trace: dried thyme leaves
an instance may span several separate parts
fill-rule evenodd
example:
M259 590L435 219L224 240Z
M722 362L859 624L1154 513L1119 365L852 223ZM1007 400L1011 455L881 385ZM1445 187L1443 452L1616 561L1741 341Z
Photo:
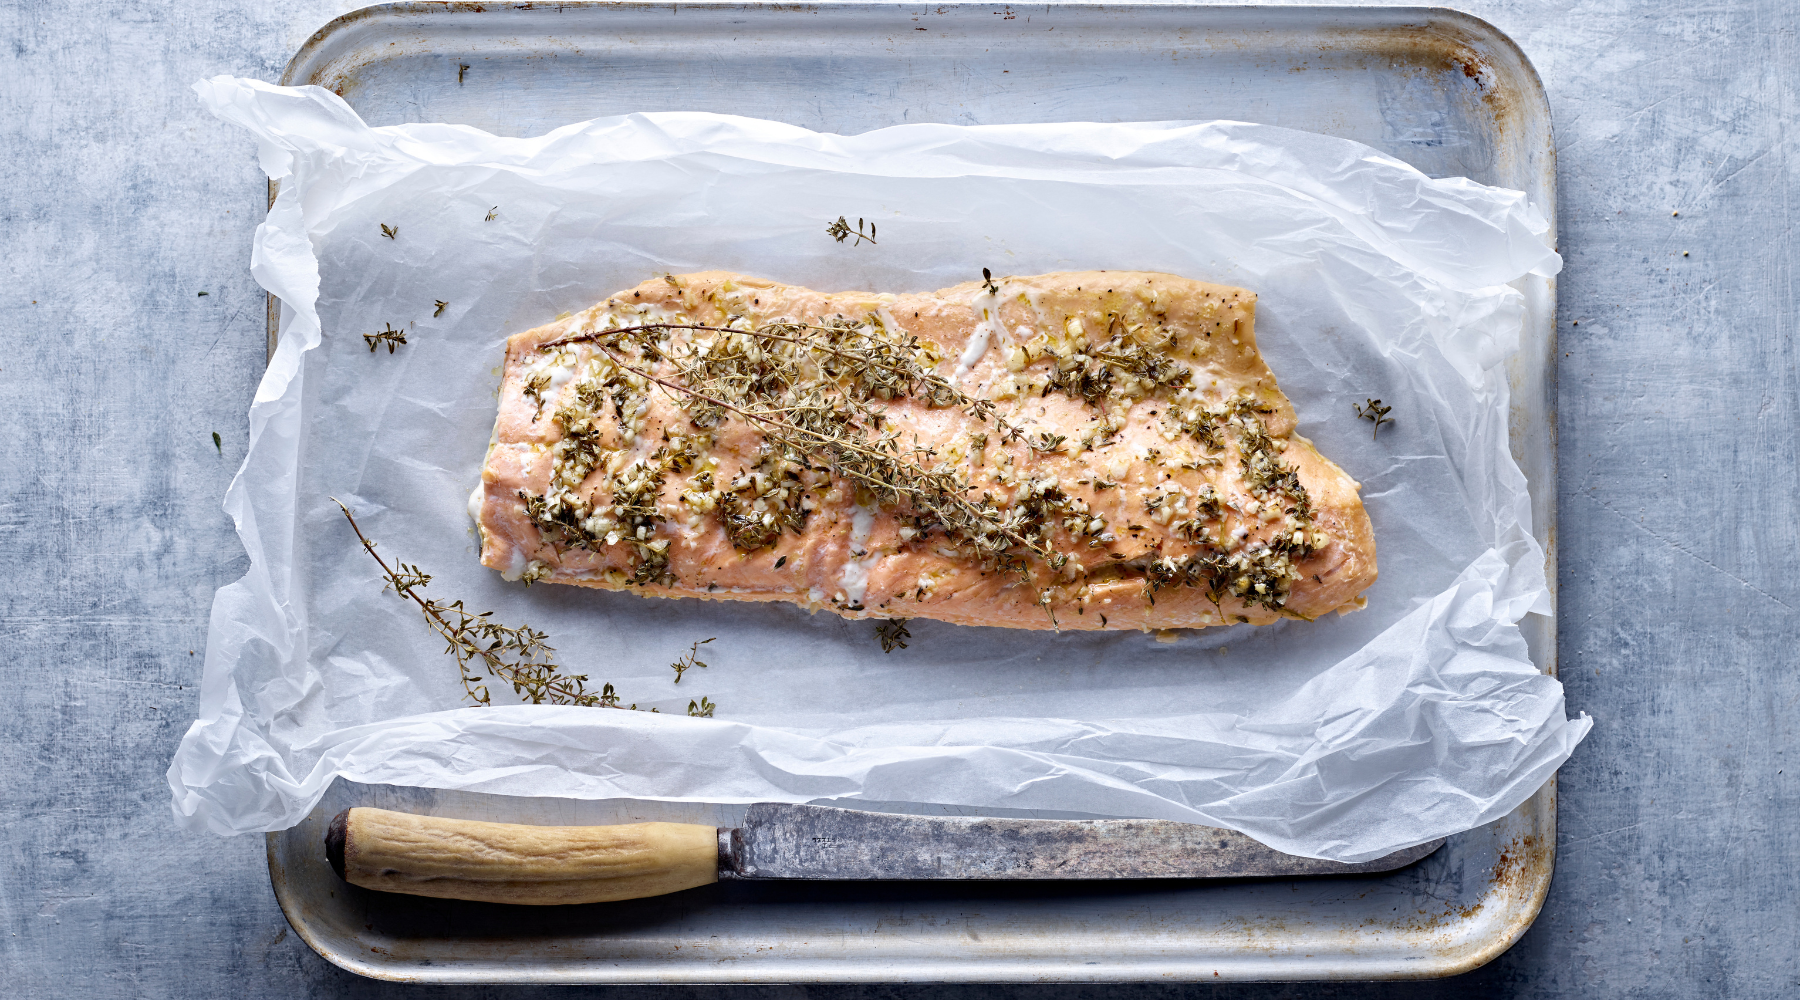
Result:
M382 344L386 344L390 354L394 353L397 346L407 344L407 339L404 331L395 329L389 321L382 331L370 334L364 334L363 338L368 346L371 353L375 353Z
M651 455L623 465L614 462L605 469L605 491L611 503L597 506L580 488L603 461L623 456L623 449L608 446L608 434L618 435L626 448L636 441L649 407L641 379L636 384L615 365L591 366L588 374L574 383L574 399L551 416L564 434L551 450L552 474L548 490L540 496L519 491L527 513L544 538L561 547L593 550L623 544L635 553L634 568L627 581L635 585L674 584L667 553L671 539L657 537L664 521L659 501L669 474L691 470L700 449L710 443L704 434L692 437L672 436ZM526 394L535 400L541 416L549 375L541 372L527 379ZM604 418L610 407L614 420Z
M1155 559L1145 572L1152 592L1168 586L1197 586L1217 607L1228 595L1248 606L1259 605L1278 614L1296 615L1284 608L1294 582L1302 578L1297 564L1327 543L1324 534L1314 530L1311 502L1295 468L1282 460L1287 441L1270 438L1262 418L1270 409L1249 396L1241 396L1223 404L1172 410L1169 421L1209 448L1222 449L1227 432L1235 439L1241 478L1251 497L1241 503L1220 497L1209 484L1193 495L1173 498L1168 507L1151 511L1152 517L1166 524L1191 508L1192 517L1173 524L1177 534L1204 547L1201 552ZM1223 519L1228 508L1245 518L1275 526L1269 538L1246 542L1249 529L1245 525L1227 533ZM1219 522L1219 536L1208 533L1213 522Z
M884 653L891 653L896 649L905 649L908 645L906 640L911 638L911 632L905 627L909 619L886 619L876 626L875 633Z
M844 216L840 216L837 220L829 225L826 231L837 242L841 243L854 236L856 241L853 246L858 245L865 240L873 245L876 244L876 228L874 223L868 223L868 233L863 233L864 221L860 217L854 230L850 228Z
M1150 396L1158 389L1178 390L1189 386L1191 375L1189 370L1163 353L1150 349L1130 338L1121 329L1104 345L1095 349L1069 352L1058 357L1039 395L1058 392L1096 404L1121 395L1122 379L1131 379L1130 394L1138 396Z
M541 345L523 377L524 395L563 432L551 448L552 474L544 494L519 493L527 514L554 549L610 550L629 557L604 573L610 584L676 585L668 557L674 517L690 528L712 518L740 554L772 549L786 533L799 534L824 503L882 509L898 523L901 545L933 544L936 551L1018 579L1051 617L1090 571L1142 576L1149 598L1168 586L1196 587L1218 606L1228 597L1282 614L1301 562L1325 543L1295 468L1282 459L1288 442L1270 436L1263 418L1272 410L1246 390L1237 398L1205 403L1189 368L1160 342L1165 332L1107 314L1107 336L1097 344L1083 333L1080 317L1066 317L1064 332L1012 348L1005 365L1014 373L1041 361L1037 376L999 399L1057 394L1078 400L1095 414L1077 437L1016 425L998 414L996 400L971 396L936 371L942 350L873 313L804 322L778 320L758 325L735 313L719 323L608 321ZM1014 471L1015 452L993 453L996 442L1070 456L1116 444L1133 404L1157 402L1165 440L1198 444L1143 450L1142 461L1167 470L1237 466L1245 495L1153 483L1144 513L1195 550L1088 564L1074 554L1114 545L1125 532L1054 476ZM959 410L984 427L951 444L924 445L888 423L885 405L900 400ZM714 440L733 423L753 429L761 444L735 474L710 453ZM681 414L665 427L646 427L653 394L665 396ZM900 618L879 632L884 649L905 648ZM553 375L571 383L548 414ZM1122 484L1098 478L1079 482L1098 493ZM834 602L856 611L861 603L839 592ZM549 572L535 560L525 574L528 581ZM984 270L984 288L997 295L1001 286ZM644 434L660 435L648 457ZM675 476L673 503L660 503Z
M587 333L542 345L547 353L584 340L598 348L576 390L577 399L611 411L618 440L627 448L640 432L651 386L670 394L700 435L735 417L755 426L765 439L755 465L728 483L717 482L709 468L693 476L681 498L695 513L718 514L735 548L750 553L775 544L784 530L799 533L832 480L846 482L873 504L897 510L920 539L936 530L970 547L975 557L995 568L1024 573L1030 556L1059 568L1066 559L1050 547L1042 503L1004 512L986 496L979 498L954 464L900 440L900 433L884 427L883 403L910 396L935 407L958 407L977 419L995 424L1003 440L1024 440L1027 433L996 417L992 401L970 397L931 369L939 359L932 348L870 316L860 322L839 316L820 324L778 323L758 328L656 323ZM561 451L577 449L598 413L568 406L555 416L563 430L551 492L542 498L523 497L532 520L556 543L589 548L618 540L580 531L580 500L567 491L594 468L584 461L565 476ZM666 551L667 539L657 539L655 518L645 518L640 543ZM631 583L673 581L665 571L646 575L643 551ZM674 344L674 331L713 333L713 339ZM1064 498L1051 484L1034 498L1051 504ZM668 378L656 373L659 362L672 370Z
M420 593L432 579L416 565L399 562L394 569L377 553L375 543L363 535L348 507L334 498L364 548L381 567L386 584L399 596L417 603L432 628L446 641L446 651L455 657L467 697L476 704L491 705L487 679L489 675L513 687L514 692L532 704L607 706L606 697L612 694L612 684L607 684L599 696L586 689L587 676L563 674L552 659L553 648L546 644L547 635L528 626L512 627L492 621L491 612L469 613L460 600L449 603L423 597Z
M1394 423L1393 419L1386 416L1391 411L1392 407L1382 405L1381 399L1367 399L1366 405L1358 404L1353 404L1353 408L1359 418L1370 420L1373 424L1372 440L1375 440L1380 428L1383 424Z
M697 660L698 646L716 641L716 636L692 644L689 652L671 664L671 668L675 671L674 683L679 684L682 677L687 670L697 667L706 669L709 665L703 661Z
M526 380L522 392L525 397L533 400L536 405L532 420L533 424L541 417L544 400L541 392L550 385L551 377L547 374L540 373Z
M638 709L635 703L626 707L610 681L597 694L586 688L587 675L565 674L553 660L554 649L547 644L548 635L529 626L509 626L493 621L491 612L469 613L460 600L447 603L420 595L433 578L416 565L398 562L392 567L376 552L376 543L364 535L348 507L334 498L363 547L382 569L385 587L420 607L430 625L446 642L446 652L455 657L467 698L476 704L490 706L489 676L511 686L515 693L531 704ZM716 641L710 638L693 643L689 652L672 664L677 684L688 669L710 666L697 658L698 647ZM690 703L688 714L711 718L717 706L705 697Z

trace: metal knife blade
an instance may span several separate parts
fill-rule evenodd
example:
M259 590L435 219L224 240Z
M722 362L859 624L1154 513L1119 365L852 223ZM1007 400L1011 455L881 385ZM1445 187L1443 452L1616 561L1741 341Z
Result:
M1411 864L1438 849L1443 839L1399 851L1374 861L1349 864L1283 854L1235 831L1161 820L1049 820L922 816L878 813L821 806L761 803L750 806L741 827L720 830L720 877L746 879L883 880L1071 880L1333 875L1389 871Z

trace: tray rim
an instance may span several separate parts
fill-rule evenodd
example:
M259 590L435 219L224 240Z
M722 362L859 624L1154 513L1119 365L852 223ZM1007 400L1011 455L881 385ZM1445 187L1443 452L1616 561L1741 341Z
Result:
M1183 0L1147 0L1117 4L1071 0L1048 0L1019 7L1158 13L1188 9L1199 16L1271 14L1369 20L1372 25L1403 18L1447 23L1511 56L1530 114L1541 115L1545 136L1538 171L1545 181L1539 206L1549 223L1548 237L1559 250L1554 125L1542 77L1513 37L1477 15L1446 6L1404 4L1216 4ZM485 6L460 0L395 0L352 10L331 19L308 37L288 62L278 82L285 87L309 84L330 65L325 49L350 28L385 15L423 14L500 15L509 10L556 9L647 11L688 9L741 11L752 17L827 11L848 12L987 7L978 3L911 4L886 0L846 0L793 4L769 0L566 0L545 4L526 2ZM1513 882L1524 891L1514 896L1499 934L1432 960L1379 969L1357 969L1350 978L1392 980L1443 979L1475 970L1511 948L1533 924L1544 903L1555 870L1556 774L1505 819L1539 813L1535 826L1544 838ZM657 979L596 977L590 972L532 977L534 983L643 984L659 983L718 984L941 982L1093 982L1194 981L1147 970L1142 976L1123 978L1046 978L1041 972L914 979L881 968L868 975L788 976L741 975L751 970L740 964L737 976L663 976ZM471 984L507 981L478 974L462 975L440 967L436 975L408 974L337 950L318 935L305 918L280 856L282 830L264 835L271 885L288 924L318 955L349 972L384 981ZM1544 524L1540 527L1553 606L1557 604L1557 532L1555 475L1559 459L1555 416L1557 278L1543 279L1547 399L1552 412L1546 419L1549 481L1543 491ZM1554 612L1543 621L1542 670L1553 677L1558 672L1557 621ZM280 299L267 295L267 351L274 354L280 317ZM1314 981L1344 977L1323 971L1303 977L1268 981ZM267 196L272 206L279 185L271 179Z

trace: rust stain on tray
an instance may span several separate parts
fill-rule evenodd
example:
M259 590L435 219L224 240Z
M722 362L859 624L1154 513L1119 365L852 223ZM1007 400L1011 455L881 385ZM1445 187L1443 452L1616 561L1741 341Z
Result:
M1488 61L1470 43L1455 36L1453 27L1427 22L1414 26L1392 27L1353 27L1331 32L1342 40L1320 44L1320 51L1348 52L1365 56L1365 61L1384 59L1452 75L1459 74L1475 82L1476 90L1502 134L1514 123L1520 112L1513 95L1505 88L1496 85L1497 75Z

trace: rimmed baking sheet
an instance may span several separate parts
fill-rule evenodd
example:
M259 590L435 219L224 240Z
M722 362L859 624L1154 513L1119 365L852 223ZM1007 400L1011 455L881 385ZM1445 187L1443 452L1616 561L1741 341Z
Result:
M1450 12L1415 9L1132 7L667 6L603 4L484 10L459 4L374 7L333 22L296 55L284 83L318 83L341 94L371 123L454 120L504 134L528 134L567 122L656 105L749 114L847 134L902 121L992 122L1228 118L1260 121L1359 139L1436 175L1460 175L1525 191L1548 213L1555 208L1548 110L1534 73L1509 40L1478 20ZM715 887L664 900L492 919L346 888L324 867L316 825L345 804L395 801L422 810L530 822L600 822L650 817L722 823L716 807L620 802L574 803L337 785L305 824L269 837L276 892L299 933L330 959L367 975L441 982L1076 980L1413 977L1449 974L1492 958L1530 924L1551 874L1553 785L1503 821L1458 837L1425 863L1389 877L1300 883L1142 884L1124 887ZM1533 517L1554 569L1553 283L1530 279L1525 347L1512 364L1514 453L1533 486ZM1554 629L1548 618L1524 622L1538 664L1553 667ZM823 73L820 65L849 61L856 74ZM505 929L470 938L470 926Z

